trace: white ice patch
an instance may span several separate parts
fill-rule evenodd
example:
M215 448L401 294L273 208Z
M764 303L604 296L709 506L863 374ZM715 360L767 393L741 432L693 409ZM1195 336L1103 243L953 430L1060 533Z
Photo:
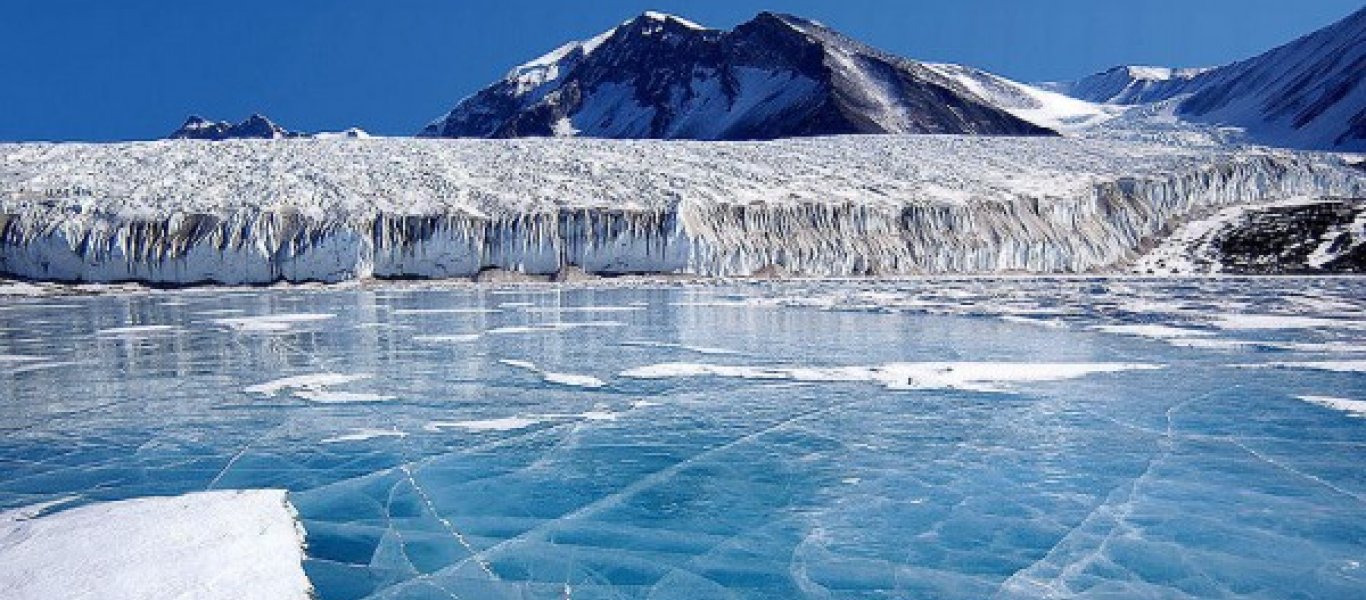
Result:
M391 314L398 315L429 315L452 314L494 314L502 312L496 309L482 308L445 308L441 309L394 309Z
M1273 362L1258 364L1232 365L1239 368L1265 368L1288 369L1303 369L1336 372L1366 372L1366 360L1339 360L1335 361L1299 361Z
M500 363L517 368L529 371L539 375L545 382L555 384L574 387L590 388L594 389L606 386L606 382L594 376L563 373L545 371L533 363L528 361L509 359L500 359Z
M1217 316L1211 320L1212 324L1218 328L1232 330L1270 330L1293 329L1336 329L1340 328L1353 329L1361 329L1366 328L1366 321L1287 315L1235 314Z
M1341 411L1349 414L1350 416L1360 418L1366 418L1366 401L1336 397L1307 395L1296 396L1300 400L1335 410Z
M584 322L557 322L533 325L500 327L488 330L486 334L497 335L520 334L553 333L582 328L625 327L626 323L614 321L586 321Z
M473 334L457 334L435 335L423 335L411 337L411 340L418 343L434 344L453 343L466 343L478 340L482 335L475 333Z
M1100 331L1124 335L1166 340L1181 338L1212 336L1213 332L1191 329L1181 328L1157 324L1130 324L1126 325L1099 325L1091 328Z
M354 430L350 433L333 436L320 441L324 444L364 441L373 439L389 437L402 438L409 435L405 432L393 429L382 429L362 428Z
M181 331L180 327L169 325L144 325L142 326L129 326L110 328L98 330L96 334L101 337L111 337L134 338L151 336L174 333Z
M458 429L470 431L508 431L524 429L543 422L543 419L538 419L514 416L494 419L458 421L435 421L425 424L424 429L431 432L439 432L446 429Z
M320 389L314 390L304 389L294 391L295 397L311 402L321 404L371 403L393 400L394 396L363 392L350 392Z
M0 597L9 600L48 600L58 598L96 598L107 600L166 598L193 598L197 600L282 600L311 598L313 590L302 568L304 535L284 490L205 491L182 496L141 498L89 505L39 517L0 512Z
M1069 327L1064 321L1057 319L1040 319L1009 314L998 317L1001 319L1008 322L1024 324L1055 329L1061 329Z
M313 313L294 313L290 314L282 314L246 317L224 318L212 320L215 324L227 327L238 332L282 332L291 330L294 324L299 323L320 321L335 318L335 314Z
M344 392L326 389L330 387L370 378L368 374L319 373L286 377L245 388L245 392L269 396L273 396L287 390L300 399L315 403L328 404L377 402L391 400L393 396L370 393Z
M630 369L620 374L624 377L646 379L713 377L765 380L786 380L806 382L873 382L898 390L939 389L956 389L999 392L1008 391L1007 384L1017 382L1035 382L1065 380L1100 373L1111 373L1134 370L1151 370L1165 368L1160 365L1136 363L1035 363L957 362L895 363L876 366L822 367L754 366L740 366L676 362L659 364Z
M523 308L523 312L532 313L607 313L644 311L648 307L639 305L613 306L604 305L600 306L560 307L549 307L535 306Z

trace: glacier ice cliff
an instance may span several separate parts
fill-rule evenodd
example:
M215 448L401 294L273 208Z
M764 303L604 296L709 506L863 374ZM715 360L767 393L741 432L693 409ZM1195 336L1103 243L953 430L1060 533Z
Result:
M414 277L427 278L472 277L489 268L549 276L570 267L601 275L671 273L737 277L763 272L824 276L989 272L1082 272L1118 269L1186 219L1232 205L1263 203L1294 196L1359 196L1366 191L1366 177L1337 155L1254 148L1199 148L1089 139L944 136L853 136L765 142L726 143L586 140L422 140L418 139L167 141L114 144L0 144L0 274L39 280L256 283Z

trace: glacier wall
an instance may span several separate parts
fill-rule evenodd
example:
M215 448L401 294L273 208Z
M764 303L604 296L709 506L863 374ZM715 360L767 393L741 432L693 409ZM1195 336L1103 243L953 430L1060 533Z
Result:
M1189 217L1229 205L1264 202L1296 196L1359 196L1366 192L1366 178L1331 155L1253 149L1210 151L1078 140L931 138L843 138L755 144L685 144L658 142L384 140L0 146L0 274L39 280L254 283L343 280L374 277L457 278L492 268L548 276L572 265L597 274L686 273L709 276L740 276L766 272L820 276L1011 272L1086 272L1121 268L1147 242Z

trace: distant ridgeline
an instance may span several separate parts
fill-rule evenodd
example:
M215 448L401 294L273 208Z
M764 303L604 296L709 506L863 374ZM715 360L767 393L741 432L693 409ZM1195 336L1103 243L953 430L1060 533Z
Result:
M236 125L226 121L211 121L196 115L190 116L180 128L170 134L166 139L185 139L219 141L233 139L281 139L319 137L333 137L364 138L370 136L364 131L357 128L351 128L341 132L331 133L308 134L287 130L261 114L254 114Z

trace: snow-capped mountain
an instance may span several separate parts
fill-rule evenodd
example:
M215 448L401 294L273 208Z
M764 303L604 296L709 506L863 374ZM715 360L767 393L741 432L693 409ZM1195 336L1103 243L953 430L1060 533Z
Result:
M210 140L243 139L251 138L262 139L275 139L303 137L304 134L287 130L260 114L254 114L236 125L226 121L211 121L196 115L190 116L182 126L167 137L171 139L187 139Z
M1252 58L1216 68L1178 70L1149 67L1120 67L1072 82L1049 84L1042 86L1084 100L1114 104L1174 103L1173 114L1181 119L1213 125L1243 128L1248 140L1269 145L1345 151L1366 151L1366 24L1366 7L1334 24Z
M1212 69L1202 68L1175 69L1166 67L1142 66L1119 66L1074 81L1038 83L1036 87L1066 95L1076 99L1097 103L1116 105L1145 104L1164 100L1196 90L1203 82L1201 77Z
M873 49L810 20L766 12L730 31L711 30L674 16L648 12L592 39L567 44L540 58L514 69L503 79L460 102L451 112L428 125L419 135L427 137L500 137L567 136L720 140L763 139L815 135L871 133L944 133L1048 136L1055 132L1026 120L974 93L962 80L938 69Z

